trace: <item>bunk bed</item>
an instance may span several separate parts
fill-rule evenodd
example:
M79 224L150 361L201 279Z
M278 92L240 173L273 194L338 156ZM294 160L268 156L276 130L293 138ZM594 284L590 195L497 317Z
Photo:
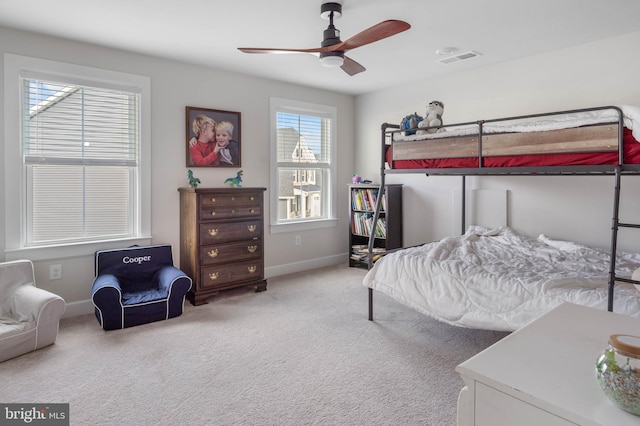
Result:
M640 175L640 108L631 106L603 106L593 108L551 112L454 124L428 129L403 129L398 125L384 123L381 129L381 154L380 193L384 190L386 175L401 173L420 173L429 176L461 176L462 235L418 246L393 250L382 257L372 254L374 239L369 240L369 270L363 281L369 293L369 320L373 320L373 291L377 290L404 304L441 321L464 327L513 331L563 302L571 302L640 317L640 283L630 277L640 266L640 254L620 253L617 246L619 228L640 228L638 224L619 222L619 213L622 175ZM597 250L567 241L555 241L543 235L533 238L521 236L508 227L489 229L465 224L466 177L480 175L609 175L614 177L613 217L610 251ZM374 223L379 217L380 205L376 205Z

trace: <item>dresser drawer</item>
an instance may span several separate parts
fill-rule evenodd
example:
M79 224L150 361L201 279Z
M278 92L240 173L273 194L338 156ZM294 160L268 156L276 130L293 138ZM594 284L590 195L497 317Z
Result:
M262 194L257 192L249 192L236 194L226 193L201 195L199 203L199 207L201 220L206 220L225 219L237 217L262 217Z
M202 221L227 219L240 218L262 217L262 208L259 206L219 206L214 208L210 207L201 206L200 211L200 216Z
M253 221L234 222L211 222L201 223L199 227L201 245L218 244L224 242L239 241L257 239L262 238L262 222L258 220Z
M262 280L263 268L262 260L258 259L253 261L240 262L215 266L207 266L202 268L200 283L201 287L207 289L218 287L222 287L239 282L249 281Z
M262 192L252 191L254 192L236 193L223 193L201 194L200 201L201 207L209 209L222 206L236 206L243 205L260 207L262 204Z
M230 243L206 246L201 247L200 252L200 259L201 265L208 265L219 264L234 261L234 262L262 258L262 240L249 240L235 243Z

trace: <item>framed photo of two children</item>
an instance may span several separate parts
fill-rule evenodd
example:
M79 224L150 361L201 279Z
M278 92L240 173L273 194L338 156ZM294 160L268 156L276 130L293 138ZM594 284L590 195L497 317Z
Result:
M186 167L236 167L241 166L241 114L237 112L186 106Z

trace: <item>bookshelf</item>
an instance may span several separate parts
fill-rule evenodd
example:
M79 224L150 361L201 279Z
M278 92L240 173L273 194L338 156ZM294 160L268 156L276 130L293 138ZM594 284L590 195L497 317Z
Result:
M358 266L367 267L367 260L369 237L373 231L375 236L374 245L374 252L383 253L387 250L402 247L402 184L385 185L384 197L382 203L378 222L374 227L373 218L380 185L370 184L351 184L349 188L349 214L350 218L349 247L349 266L354 267Z

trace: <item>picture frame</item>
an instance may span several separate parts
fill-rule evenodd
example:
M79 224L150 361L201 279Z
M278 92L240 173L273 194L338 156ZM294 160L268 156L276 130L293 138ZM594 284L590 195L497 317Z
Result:
M186 166L190 168L195 167L241 167L241 113L237 112L189 106L185 107L186 120L186 133L185 140ZM205 129L201 138L197 133L197 129ZM216 129L212 130L211 123L215 123ZM218 138L222 139L219 144Z

